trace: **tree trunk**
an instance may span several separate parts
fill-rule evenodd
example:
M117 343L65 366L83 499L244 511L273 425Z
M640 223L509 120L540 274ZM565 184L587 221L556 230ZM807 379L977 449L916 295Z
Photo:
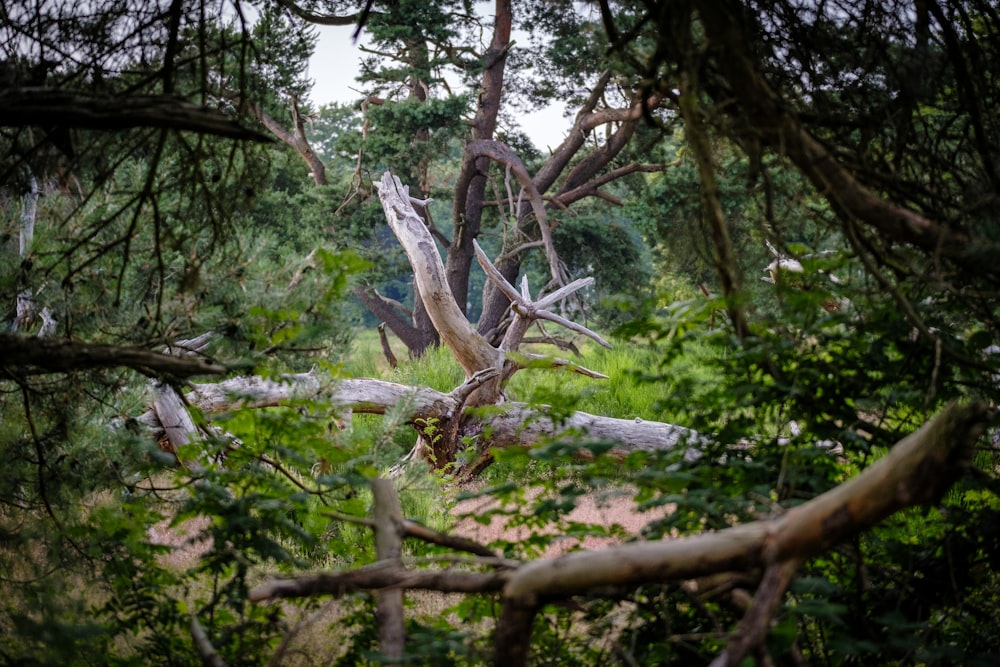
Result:
M445 271L448 284L461 311L465 313L467 309L470 272L474 255L473 242L480 235L490 161L486 158L465 152L454 195L453 207L454 235L448 250ZM504 82L504 75L512 28L513 13L511 0L496 0L494 26L492 41L483 58L485 63L478 107L471 125L471 141L492 139L496 129Z

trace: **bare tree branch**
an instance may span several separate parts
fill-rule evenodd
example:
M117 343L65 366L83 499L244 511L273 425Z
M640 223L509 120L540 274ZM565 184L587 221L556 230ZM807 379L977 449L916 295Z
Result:
M521 294L516 290L490 261L488 257L475 240L474 243L477 259L491 281L511 300L515 318L508 330L501 345L501 350L513 350L517 348L528 328L535 320L542 319L551 321L589 338L610 349L612 346L596 333L585 327L548 311L547 307L563 300L576 291L593 283L593 278L579 279L540 299L536 302L532 302L527 289L526 278Z
M212 644L205 631L198 620L195 614L191 614L190 630L195 648L205 667L227 667L227 663L223 659Z
M32 338L9 334L0 334L0 369L13 374L29 375L68 372L98 368L128 367L150 377L165 375L181 378L203 375L218 375L226 372L226 368L206 358L183 358L151 351L140 347L81 343L64 339L44 338Z
M507 571L480 573L455 570L438 571L430 570L410 570L397 563L379 563L349 571L310 574L290 579L276 579L256 587L249 592L248 598L255 602L284 598L297 598L324 595L342 596L355 591L368 591L389 588L398 588L430 590L449 593L484 593L500 591L508 577Z
M750 606L747 610L738 630L731 638L725 650L711 663L709 667L731 667L739 665L748 652L763 645L775 614L780 606L785 592L792 581L800 563L796 558L772 564L767 569Z
M403 529L406 536L415 538L433 544L473 554L480 557L494 559L500 556L488 548L472 540L436 531L416 522L403 520Z
M741 302L741 283L739 270L721 203L709 139L703 125L697 101L697 88L693 72L683 70L680 74L680 109L684 119L687 140L697 163L701 186L700 191L703 215L711 234L714 247L713 259L725 300L728 314L736 335L742 341L749 333L749 327Z
M13 88L0 91L0 126L52 126L112 131L141 127L173 129L238 139L265 142L273 141L267 135L241 125L220 111L196 105L172 96L136 95L125 97L102 96L51 88Z
M723 74L757 134L771 146L794 163L841 216L859 220L887 237L963 263L989 275L995 275L1000 269L995 259L997 246L984 239L975 239L982 248L974 254L969 252L973 240L964 232L927 218L918 212L885 200L862 183L818 140L808 132L781 101L778 95L766 82L749 54L746 38L730 9L717 0L700 0L696 5L709 39L719 45L726 44L726 56L720 60Z
M396 178L386 171L378 188L386 218L404 249L414 270L416 285L435 329L469 376L481 370L499 366L502 360L501 353L478 334L468 321L456 302L445 277L445 270L436 246L424 222L415 212L409 198L408 189Z
M507 166L515 175L521 188L526 192L540 232L553 283L560 286L566 284L568 277L557 255L551 236L551 227L549 223L543 198L523 163L510 147L500 141L486 140L469 142L464 149L470 154L485 156Z
M679 540L622 544L599 551L569 553L551 561L536 561L519 568L506 587L505 594L512 597L544 597L606 585L633 583L637 581L692 578L715 572L745 569L793 559L806 559L875 524L902 508L937 501L966 467L973 446L991 417L991 411L981 404L966 406L951 405L935 418L896 445L883 458L857 476L826 493L775 518Z
M262 106L256 105L250 105L250 109L262 124L280 140L296 150L310 168L310 176L316 186L326 186L328 182L325 171L325 165L312 148L305 134L304 123L298 109L298 102L293 99L291 103L291 110L293 118L293 130L289 130L284 127L264 110Z
M338 26L363 25L363 18L370 14L370 2L366 7L365 11L341 15L331 14L321 14L306 9L291 0L276 0L278 4L286 9L304 21L318 25Z
M952 404L917 431L895 445L886 456L854 478L817 497L774 518L678 540L627 543L596 551L571 552L555 559L531 561L514 571L504 588L504 609L497 628L494 664L515 667L527 664L527 648L513 643L514 632L530 637L530 622L542 602L606 586L633 585L649 581L677 581L722 572L771 567L770 580L757 603L747 613L764 614L748 620L750 634L761 632L758 625L769 618L797 563L821 553L904 508L937 501L967 467L975 444L994 414L983 403L964 406Z

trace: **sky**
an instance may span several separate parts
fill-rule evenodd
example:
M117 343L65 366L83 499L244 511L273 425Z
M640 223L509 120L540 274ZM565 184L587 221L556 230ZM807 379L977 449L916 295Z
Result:
M357 89L358 85L354 80L360 69L361 50L351 41L355 26L317 26L318 40L315 52L310 61L309 76L315 82L310 98L317 105L336 102L343 103L353 103L362 95ZM551 107L522 117L522 128L540 150L545 152L547 148L554 148L560 143L571 124L570 119L563 118L561 108ZM364 43L363 32L359 42Z

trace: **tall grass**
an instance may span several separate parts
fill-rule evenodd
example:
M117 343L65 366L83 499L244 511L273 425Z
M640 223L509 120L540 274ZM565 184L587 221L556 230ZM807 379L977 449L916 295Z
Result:
M577 410L606 416L670 422L675 416L663 406L685 382L710 383L711 375L701 367L700 361L707 353L707 349L691 349L679 360L675 359L668 370L663 364L664 350L645 341L614 339L610 350L588 341L580 346L580 356L569 358L574 363L605 375L609 379L593 379L560 367L547 367L543 364L517 371L507 387L507 396L511 400L545 404L551 398L574 401ZM463 371L446 348L431 349L422 358L410 359L397 350L396 355L400 362L396 369L391 369L383 357L377 334L370 330L356 332L344 369L351 377L374 377L407 385L429 387L442 392L449 392L463 382ZM563 353L541 346L532 348L531 352L565 358Z
M611 341L613 349L607 349L589 342L581 347L581 357L571 359L576 364L608 376L608 379L594 379L563 369L525 369L513 376L507 395L514 400L534 401L545 396L575 398L577 410L611 417L671 422L674 416L664 408L665 399L680 385L680 374L697 376L699 381L709 381L694 358L675 375L665 375L663 350L649 343L620 339Z

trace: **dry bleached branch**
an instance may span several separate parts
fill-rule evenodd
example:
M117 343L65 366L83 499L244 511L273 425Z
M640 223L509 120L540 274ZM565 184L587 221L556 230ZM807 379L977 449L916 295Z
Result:
M347 379L326 384L313 373L301 373L273 380L256 377L239 377L212 384L192 383L184 401L207 416L243 409L260 408L291 404L298 401L322 399L342 408L358 413L383 414L394 408L404 406L410 423L432 419L452 419L460 412L468 393L495 376L490 373L474 377L449 394L428 388L417 388L376 379ZM490 445L495 447L530 446L545 438L587 436L593 440L612 441L619 443L613 451L620 455L637 450L666 450L682 445L696 446L701 438L696 432L679 426L637 419L622 419L577 412L556 424L545 414L544 407L532 408L523 403L509 401L501 404L498 413L489 417ZM162 428L153 411L149 411L136 420L153 428Z

